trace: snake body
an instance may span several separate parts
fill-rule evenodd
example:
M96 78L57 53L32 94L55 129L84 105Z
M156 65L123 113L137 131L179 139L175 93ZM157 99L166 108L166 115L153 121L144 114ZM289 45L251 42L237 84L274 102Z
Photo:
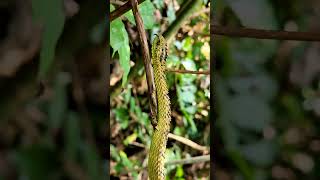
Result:
M165 72L165 66L167 55L167 47L166 42L163 36L157 35L154 40L152 44L152 63L154 74L155 89L155 93L157 105L157 115L155 118L156 123L154 131L152 137L150 149L149 151L148 168L149 180L165 180L165 170L164 166L165 160L165 153L169 130L170 130L171 113L170 106L170 100L168 94L168 89L166 81Z

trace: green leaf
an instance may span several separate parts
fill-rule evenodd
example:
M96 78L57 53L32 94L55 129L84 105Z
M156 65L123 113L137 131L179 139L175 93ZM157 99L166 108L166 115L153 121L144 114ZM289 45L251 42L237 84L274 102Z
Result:
M160 9L164 7L164 1L162 0L153 0L153 2L158 10L159 9Z
M179 178L183 177L184 173L183 169L181 165L180 164L177 168L176 172L175 177L181 179Z
M47 1L39 0L32 0L32 6L33 16L34 20L43 24L44 30L42 36L42 42L40 56L39 74L38 78L44 78L50 67L54 59L56 45L61 34L63 30L65 20L65 16L63 6L63 0L51 0Z
M182 49L187 52L189 52L192 48L192 39L189 37L185 38L182 42Z
M134 133L130 135L124 140L124 144L127 145L133 142L137 139L137 135L138 134Z
M153 26L155 22L154 16L154 12L155 10L153 5L150 0L146 0L145 2L141 3L139 7L139 11L142 17L144 24L144 28L147 29L152 29Z
M136 25L134 17L132 10L129 11L124 14L124 15L129 21L131 23L135 25Z
M155 21L154 20L154 13L155 9L153 5L150 0L146 0L138 6L138 9L143 21L144 27L146 29L152 29L154 25ZM131 10L126 13L125 12L125 16L132 24L136 25L132 11L133 10Z
M110 147L110 152L111 156L115 161L119 162L120 160L120 156L117 149L114 147L115 146L111 144Z
M113 49L113 56L118 50L119 55L120 65L124 73L122 79L122 86L126 85L128 75L130 70L130 49L129 44L128 35L123 23L120 19L116 19L111 22L110 28L111 26L110 37L110 44Z
M179 95L179 96L181 99L183 101L187 103L190 103L195 102L195 96L193 92L187 91L182 91Z
M134 168L133 167L133 164L128 158L126 153L122 151L120 151L120 153L119 153L121 158L121 162L122 162L124 166L130 169Z
M126 129L128 127L129 121L129 114L127 109L122 107L118 108L117 107L114 111L116 117L116 121L119 122L122 129Z
M186 70L193 70L193 71L197 70L196 65L193 60L189 59L186 59L182 61L182 64Z
M169 67L174 67L178 65L179 65L180 62L179 57L175 56L177 55L170 54L170 56L169 54L166 62L166 65Z
M115 9L115 8L111 3L110 5L110 12L114 11Z

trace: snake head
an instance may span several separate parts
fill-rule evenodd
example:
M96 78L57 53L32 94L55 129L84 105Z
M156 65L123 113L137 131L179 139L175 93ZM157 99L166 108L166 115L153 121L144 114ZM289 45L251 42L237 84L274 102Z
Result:
M161 35L155 34L156 37L154 39L152 45L152 64L157 63L153 61L160 60L161 65L162 64L166 64L165 63L167 56L167 46L165 38Z

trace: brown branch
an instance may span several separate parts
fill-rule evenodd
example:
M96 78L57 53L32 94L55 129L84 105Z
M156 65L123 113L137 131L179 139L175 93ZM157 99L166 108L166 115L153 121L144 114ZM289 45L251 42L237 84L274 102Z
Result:
M210 75L210 71L197 71L183 70L170 69L166 69L167 72L181 73L192 74L199 74Z
M165 163L165 166L171 165L186 164L191 164L205 162L210 161L210 155L204 155L202 156L191 157L189 158L183 159L170 161Z
M131 10L132 6L131 2L129 1L127 2L123 5L118 8L110 13L110 22L111 22L115 19L121 16L127 12L127 11ZM142 3L145 0L138 0L138 4Z
M290 40L309 41L320 41L320 33L312 32L297 32L283 31L269 30L265 30L246 28L240 28L238 27L236 28L211 25L211 34L222 35L234 37L245 37L249 38L266 39Z
M189 139L185 138L181 136L176 135L171 133L169 133L168 136L168 138L173 139L180 142L193 148L197 150L202 151L206 153L208 152L208 148L206 146L202 146L194 142Z
M153 98L152 97L152 92L154 92L155 88L153 71L151 63L150 56L147 39L146 33L144 27L143 21L138 11L138 1L136 0L130 0L133 8L133 12L135 19L139 36L140 43L142 47L143 60L146 74L146 78L148 87L148 93L150 108L152 118L153 117L157 114L156 109L157 111L157 104Z

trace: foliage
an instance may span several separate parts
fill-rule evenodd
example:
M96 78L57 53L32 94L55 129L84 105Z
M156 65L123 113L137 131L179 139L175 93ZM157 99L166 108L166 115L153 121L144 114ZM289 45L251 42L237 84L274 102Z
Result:
M134 71L128 76L128 83L121 92L117 91L113 92L111 102L111 145L110 149L112 158L111 163L111 177L121 177L142 178L147 174L139 168L146 167L147 159L147 148L150 146L151 136L153 130L149 114L150 110L147 96L147 88L144 71L144 67L138 66L140 60L142 62L140 46L136 46L137 42L130 42L131 61L135 64L130 69ZM209 146L208 132L209 124L209 100L210 96L209 89L209 76L201 75L168 73L166 74L169 87L169 96L171 99L171 108L173 112L171 130L172 133L188 138L202 145ZM167 60L167 67L172 69L199 70L209 70L209 38L200 34L209 34L209 14L203 13L198 16L191 19L179 32L176 39L169 46L169 54ZM156 1L145 1L145 6L143 3L138 6L146 29L149 33L149 41L153 40L153 34L162 33L168 25L175 23L176 13L183 3L174 1L170 2ZM208 162L200 165L177 165L166 167L168 179L179 179L208 177ZM169 140L168 147L166 154L166 161L175 160L200 155L201 153L175 141ZM126 33L131 33L131 37L137 37L134 20L131 12L127 12L122 19L122 23L129 27ZM192 167L198 168L206 166L205 172L196 173L196 177L192 176L187 170ZM116 61L113 67L111 78L118 79L116 74L118 66ZM201 8L207 8L204 3ZM120 61L120 68L124 68ZM193 31L189 35L188 31ZM133 40L140 42L136 38ZM125 78L123 73L122 80ZM150 11L144 11L145 8Z
M124 25L120 18L118 18L111 22L110 27L110 44L113 49L113 53L112 57L117 51L119 54L120 66L121 66L123 70L122 85L123 86L126 84L130 69L130 48L129 44L128 35ZM154 21L153 16L154 12L154 8L152 3L148 0L140 4L138 9L141 14L145 29L150 29L153 27ZM133 15L132 10L130 10L124 15L129 21L130 22L135 25L135 21ZM110 11L113 11L115 9L113 5L111 3L110 7Z

